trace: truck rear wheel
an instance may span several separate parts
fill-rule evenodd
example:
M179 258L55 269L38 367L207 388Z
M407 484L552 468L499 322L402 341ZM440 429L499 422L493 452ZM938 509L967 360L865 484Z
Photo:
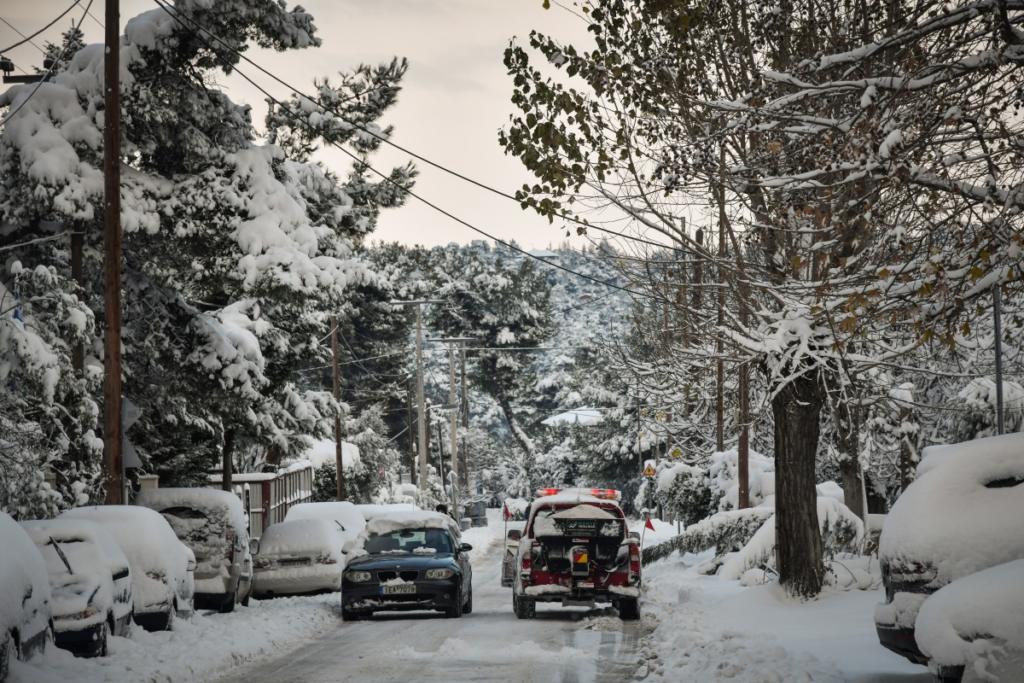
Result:
M640 618L639 602L637 598L621 598L618 602L618 611L620 619L625 620L636 620Z
M522 619L530 619L536 617L536 604L535 600L525 597L519 597L513 594L513 610L517 618Z

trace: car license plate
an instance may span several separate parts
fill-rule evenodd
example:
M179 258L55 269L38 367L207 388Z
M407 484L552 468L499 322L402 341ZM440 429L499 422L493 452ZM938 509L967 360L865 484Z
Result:
M407 584L389 585L385 585L381 587L382 595L391 595L414 594L416 593L416 585L411 583L405 583Z
M579 582L575 585L579 588L584 589L594 589L594 582Z

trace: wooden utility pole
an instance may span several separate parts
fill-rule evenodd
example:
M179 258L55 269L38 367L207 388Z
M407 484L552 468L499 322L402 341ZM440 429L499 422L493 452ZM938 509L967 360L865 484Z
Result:
M338 329L337 316L331 316L332 375L333 385L333 396L338 406L338 411L335 415L334 424L336 467L336 500L340 501L345 500L345 484L343 460L343 436L341 408L341 380L338 341Z
M104 414L104 471L106 483L106 504L123 504L123 470L121 404L122 387L121 372L121 273L122 238L120 219L120 139L119 38L119 0L106 0L105 23L104 85L105 89L104 120L104 295L105 299Z
M83 252L84 232L73 228L70 237L71 267L72 278L80 288L84 288ZM79 375L83 372L84 366L84 350L81 342L75 342L72 348L72 365L74 369Z
M414 300L410 301L390 301L394 305L411 305L416 307L416 365L417 369L416 388L418 415L418 454L419 476L417 484L421 491L425 491L428 480L427 428L424 390L424 379L422 349L423 342L422 305L429 303L444 303L444 300Z

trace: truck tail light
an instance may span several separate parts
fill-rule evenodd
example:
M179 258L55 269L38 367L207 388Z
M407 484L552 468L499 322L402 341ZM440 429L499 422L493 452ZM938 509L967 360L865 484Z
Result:
M234 563L236 536L234 529L228 529L225 534L225 540L228 546L227 558L229 562Z
M641 553L639 543L629 543L629 579L630 583L639 582L641 571Z
M520 570L521 576L524 580L529 578L532 571L533 547L532 541L525 541L526 545L522 552L520 563L521 563Z

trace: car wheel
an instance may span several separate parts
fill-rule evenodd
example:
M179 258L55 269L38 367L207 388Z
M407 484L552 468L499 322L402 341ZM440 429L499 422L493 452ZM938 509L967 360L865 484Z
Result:
M219 613L225 614L233 612L237 599L237 590L235 593L227 595L219 608Z
M176 600L171 606L167 615L166 622L163 630L168 631L173 631L174 627L175 618L177 613L177 605Z
M453 604L445 609L444 613L446 618L462 618L464 602L460 591Z
M469 594L463 610L464 614L468 614L472 613L473 607L473 597L472 588L470 588Z
M522 619L530 619L535 617L536 613L536 602L532 599L524 597L518 597L513 594L513 609L517 618Z
M359 613L353 611L347 610L343 608L341 613L343 622L348 622L357 621L361 619L363 615Z
M17 658L17 643L13 633L7 633L0 645L0 681L5 681L10 669L10 663Z
M639 602L637 598L621 598L618 602L618 612L621 620L636 620L640 618Z
M94 656L100 657L104 657L108 656L109 650L109 640L111 633L110 620L112 620L112 616L108 616L108 620L103 623L97 635L97 642L94 649Z

